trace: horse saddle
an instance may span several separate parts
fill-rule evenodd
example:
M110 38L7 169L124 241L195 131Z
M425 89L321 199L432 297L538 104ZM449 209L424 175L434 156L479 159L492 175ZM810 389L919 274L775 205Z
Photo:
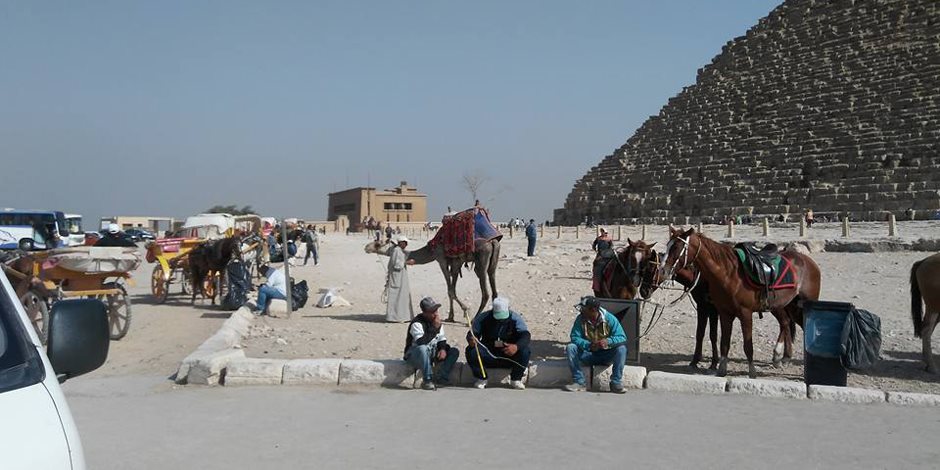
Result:
M750 280L759 286L766 287L774 286L780 274L781 257L779 254L779 248L774 244L769 244L759 249L752 243L740 243L735 246L734 250Z

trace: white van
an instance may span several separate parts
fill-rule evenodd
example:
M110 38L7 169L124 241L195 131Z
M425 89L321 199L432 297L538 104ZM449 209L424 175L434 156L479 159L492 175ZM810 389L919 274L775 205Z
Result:
M107 357L109 341L107 313L104 304L94 299L63 300L54 304L50 317L47 350L43 348L6 276L0 275L0 457L0 467L5 470L32 469L85 469L83 450L75 424L59 384L69 378L94 370L102 364Z

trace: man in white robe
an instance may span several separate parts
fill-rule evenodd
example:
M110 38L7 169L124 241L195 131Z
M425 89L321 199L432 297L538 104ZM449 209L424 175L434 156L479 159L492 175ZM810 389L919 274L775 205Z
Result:
M389 259L387 276L387 301L386 322L409 322L414 318L414 314L407 271L407 266L414 263L407 260L409 254L405 251L409 241L406 236L398 236L397 243L388 250Z

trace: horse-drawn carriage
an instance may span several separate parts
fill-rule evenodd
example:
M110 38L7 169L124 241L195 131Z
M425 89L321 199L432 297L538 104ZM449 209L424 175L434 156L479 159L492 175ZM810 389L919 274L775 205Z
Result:
M247 263L250 273L267 258L267 247L262 238L262 218L253 215L233 216L226 214L202 214L187 219L183 227L171 237L150 242L147 246L147 261L156 264L151 275L151 290L155 299L160 303L166 302L172 284L180 282L182 294L191 295L194 288L191 277L190 255L193 250L224 238L230 238L236 235L240 236L240 251L242 260ZM202 292L208 297L213 298L221 294L225 287L225 273L223 269L209 271L202 281Z
M134 248L112 247L75 247L52 250L30 252L15 257L3 264L3 269L14 285L22 303L38 335L45 342L48 326L49 312L53 303L61 299L79 297L97 298L103 301L108 308L111 340L119 340L127 334L131 319L131 305L126 286L133 270L139 266L141 259Z

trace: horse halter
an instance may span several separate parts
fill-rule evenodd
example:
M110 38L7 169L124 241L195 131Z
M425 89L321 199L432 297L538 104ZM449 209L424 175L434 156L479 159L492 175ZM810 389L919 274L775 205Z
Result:
M683 243L682 249L672 266L667 266L669 269L666 278L670 280L676 271L687 267L694 262L701 250L701 240L699 248L690 262L688 258L691 245L691 235L684 238L678 237L672 240L677 240ZM680 259L683 260L681 269L679 266Z

